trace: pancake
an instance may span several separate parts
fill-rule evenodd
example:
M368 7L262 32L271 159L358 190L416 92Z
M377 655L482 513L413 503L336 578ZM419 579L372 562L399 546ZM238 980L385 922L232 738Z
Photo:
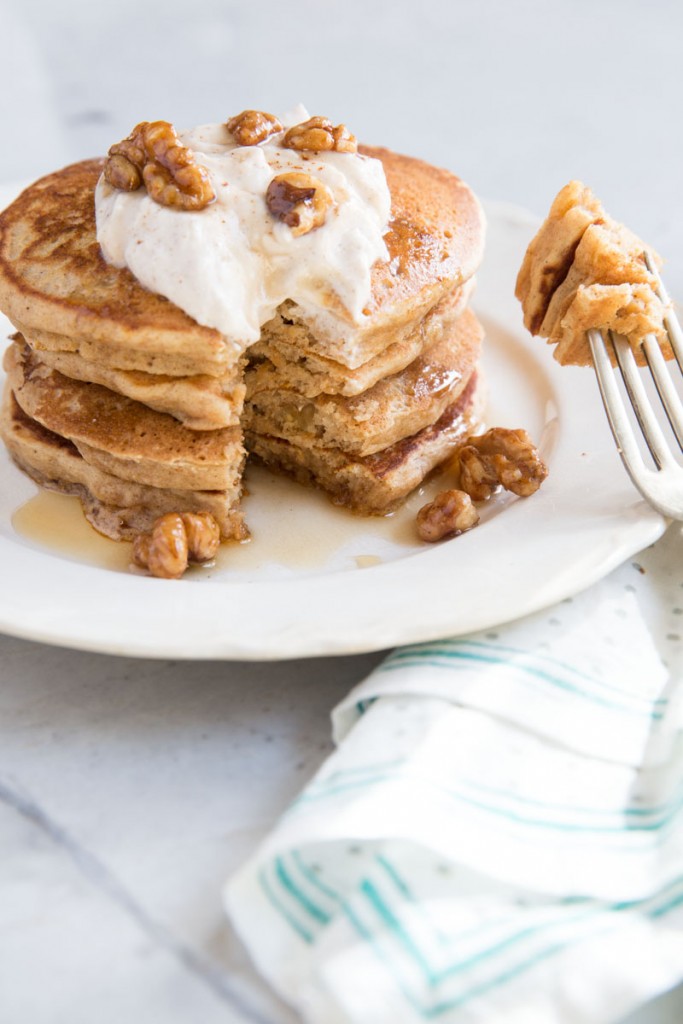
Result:
M576 250L587 228L592 224L604 221L606 214L601 204L587 187L578 181L572 181L563 187L554 200L546 219L528 247L517 278L515 294L523 306L524 324L532 334L538 334L553 295L566 278L571 268Z
M480 264L483 253L485 225L483 212L471 189L452 173L419 160L377 147L360 146L359 151L382 162L392 199L391 220L385 238L389 260L374 265L371 276L371 296L366 306L363 325L346 332L340 329L340 319L348 319L339 307L329 310L336 316L295 314L293 320L305 322L316 339L319 352L353 369L395 340L397 330L406 323L415 323L447 294L470 279Z
M595 283L580 286L573 295L561 320L557 321L547 343L555 345L554 356L562 365L592 365L592 355L586 332L591 329L604 331L612 330L630 340L636 364L643 367L649 365L641 343L647 335L654 335L666 360L675 356L664 326L665 307L649 285L628 283L609 285ZM607 353L613 365L617 365L616 356L610 345L606 347Z
M354 370L316 353L308 329L301 325L286 323L281 314L264 325L261 340L249 348L248 386L254 391L287 386L310 398L320 394L336 394L351 396L360 394L387 376L400 372L426 348L439 340L465 308L473 290L474 282L472 277L466 284L451 291L420 320L401 333L401 340L394 340L379 353Z
M305 398L292 389L278 388L259 390L250 387L242 423L247 431L283 438L301 447L339 448L355 456L366 456L382 450L434 423L466 387L479 359L483 331L472 311L465 311L444 336L399 373L385 378L358 396L321 395L315 398Z
M664 322L666 310L657 293L656 277L647 269L644 253L648 247L630 231L611 217L588 188L578 181L572 181L562 189L554 200L548 215L528 247L517 278L515 295L522 303L525 324L531 333L543 336L554 348L553 356L563 365L592 365L592 355L587 336L588 330L613 331L628 338L638 365L647 364L641 343L649 333L656 337L666 358L674 357ZM662 262L652 250L651 257L657 263Z
M245 443L249 452L257 456L269 467L288 474L300 483L315 486L326 491L335 502L363 515L384 515L396 508L408 494L421 484L425 477L449 456L456 445L479 428L484 404L484 391L479 374L474 372L466 389L435 423L381 451L367 457L355 457L337 448L301 447L284 439L249 431L245 432Z
M240 365L240 360L235 360L226 366L221 366L208 354L177 349L167 352L132 348L124 345L117 345L107 338L73 337L31 326L19 317L13 317L13 324L35 351L77 355L84 360L112 370L139 372L179 377L201 374L232 380Z
M242 349L238 339L227 339L216 330L199 325L171 302L143 288L129 271L105 263L97 243L93 193L104 163L93 159L66 167L31 185L0 217L0 308L29 341L35 340L35 331L70 340L84 358L91 358L80 349L81 341L152 358L163 355L165 373L172 373L168 365L176 358L197 373L222 374L238 360ZM467 185L447 171L383 149L364 148L363 152L382 161L392 197L392 222L385 238L390 258L372 269L372 292L362 326L355 325L339 302L331 296L329 310L314 315L288 309L295 322L306 322L323 355L351 367L359 365L394 341L400 325L417 322L445 295L471 278L480 262L483 248L484 222L479 203ZM116 366L125 369L146 369L144 365L129 366L118 358Z
M39 349L35 351L43 364L72 379L101 385L144 404L154 410L171 415L193 430L209 430L239 425L246 388L243 379L243 367L239 365L235 373L221 377L213 377L209 375L175 376L140 371L111 368L94 361L85 359L77 353L45 351Z
M172 417L157 412L101 386L73 380L46 366L28 346L15 341L5 354L4 366L16 400L26 414L49 430L73 442L84 459L92 465L126 480L160 488L213 490L233 487L242 470L244 455L239 427L213 431L191 431Z
M589 225L579 242L568 274L552 296L539 333L555 346L554 356L562 364L591 365L592 359L586 333L588 329L612 330L629 337L637 362L646 366L646 360L640 344L648 333L656 335L667 359L673 356L664 322L665 309L655 291L656 279L646 266L643 254L646 245L620 225L609 223Z
M177 355L186 361L190 356L196 372L221 373L241 355L237 346L212 329L201 326L168 300L141 287L130 272L105 263L96 237L94 189L103 167L103 160L89 160L64 168L32 184L0 216L0 307L20 331L29 337L34 328L77 340L84 338L125 350L163 355L167 360Z
M98 531L116 540L133 539L137 532L149 530L157 517L168 512L210 512L219 524L222 539L241 540L248 536L239 506L241 489L238 483L230 489L210 491L154 488L122 479L91 465L85 461L73 443L46 428L25 414L12 394L11 387L6 383L0 413L0 434L17 466L41 486L79 497L87 518Z

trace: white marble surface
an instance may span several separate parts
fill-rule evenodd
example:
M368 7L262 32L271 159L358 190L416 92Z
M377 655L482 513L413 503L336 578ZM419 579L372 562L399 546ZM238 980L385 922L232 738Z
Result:
M681 138L677 116L683 91L678 54L683 36L683 8L677 0L543 0L423 1L291 0L285 4L239 0L137 0L105 5L79 0L4 0L0 9L0 182L32 177L70 159L99 153L141 118L165 117L180 124L216 119L247 106L277 109L302 99L312 110L346 121L359 136L452 167L484 195L520 203L541 214L560 185L574 175L590 183L615 215L627 220L667 257L667 278L674 294L683 295L683 207L680 196ZM28 1024L216 1021L285 1024L293 1019L254 979L221 913L220 887L330 750L328 711L377 662L379 655L275 664L138 661L60 650L11 638L0 641L0 1020ZM680 990L630 1019L630 1024L673 1024L683 1018Z

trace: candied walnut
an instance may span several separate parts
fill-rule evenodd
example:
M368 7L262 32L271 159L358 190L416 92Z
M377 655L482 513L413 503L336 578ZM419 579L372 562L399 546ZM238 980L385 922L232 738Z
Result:
M199 563L210 561L215 557L220 543L220 529L214 517L209 513L184 513L182 517L186 533L189 561Z
M479 516L470 496L463 491L454 489L440 492L432 502L422 507L417 514L417 530L421 539L432 543L443 539L457 536L475 527L479 521Z
M135 539L133 547L133 558L134 564L148 569L152 575L163 578L179 578L188 567L188 547L184 523L180 514L169 513L156 520L151 533L138 535Z
M299 172L287 172L273 177L266 192L266 203L269 211L274 217L287 225L295 236L299 236L319 227L324 223L328 211L333 204L332 194L322 182L307 174Z
M138 166L121 153L113 153L110 149L110 156L106 162L104 171L105 179L115 188L125 191L136 191L142 184L142 175Z
M133 547L133 561L135 565L147 569L153 576L170 579L180 578L188 567L189 562L199 563L208 561L214 557L218 549L220 538L219 526L213 516L208 513L167 513L156 520L150 533L140 533L135 539Z
M319 152L326 151L335 151L345 153L357 153L357 140L348 130L344 124L334 126L330 120L324 117L314 116L307 121L292 127L287 131L282 142L283 147L295 150Z
M487 460L472 446L464 446L457 452L460 474L460 485L467 494L475 500L481 501L488 500L494 492L500 485L496 472Z
M143 122L137 125L128 137L110 147L104 167L104 177L113 187L127 191L134 191L142 185L142 173L147 159L142 132L147 123Z
M262 111L246 110L228 120L226 126L238 144L242 146L254 146L264 141L271 136L284 130L283 125L274 115Z
M151 198L159 204L184 210L194 211L202 209L216 198L207 170L196 162L192 151L181 144L172 125L164 121L139 123L128 137L110 148L104 170L105 180L113 187L128 191L134 191L144 183Z
M470 437L456 454L460 469L460 486L475 500L487 500L499 485L517 495L525 497L536 492L547 475L547 468L526 431L519 429L492 428L483 435Z

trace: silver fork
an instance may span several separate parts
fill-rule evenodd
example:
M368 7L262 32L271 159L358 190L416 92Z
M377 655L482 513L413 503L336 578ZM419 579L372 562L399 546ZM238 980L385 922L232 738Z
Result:
M643 343L644 355L662 406L656 412L647 393L631 347L625 337L609 331L608 340L598 330L588 330L588 337L601 395L618 450L634 485L652 506L671 519L683 520L683 467L676 458L662 428L667 419L679 448L683 452L683 403L678 395L667 364L655 335L647 335ZM646 464L619 388L617 375L608 355L608 345L612 345L629 400L654 463L654 468ZM683 333L671 305L664 320L674 354L679 371L683 372ZM644 253L646 264L657 280L657 291L662 302L669 305L667 293L651 257Z

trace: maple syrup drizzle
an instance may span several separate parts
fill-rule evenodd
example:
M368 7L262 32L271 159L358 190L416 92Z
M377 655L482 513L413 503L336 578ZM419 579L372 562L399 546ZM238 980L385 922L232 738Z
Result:
M287 570L309 571L324 568L333 557L344 552L337 568L366 569L381 564L386 558L372 548L389 544L395 552L389 559L424 548L414 529L417 510L447 484L437 478L413 494L397 512L387 516L359 516L332 504L322 492L300 486L261 467L250 467L248 478L249 496L243 501L252 536L248 543L223 543L213 564L189 570L191 575L237 572L250 574L265 566L279 566ZM130 572L132 544L107 538L97 532L86 520L77 498L47 490L42 490L17 509L12 518L12 525L17 534L32 545L74 561L120 572Z
M132 544L112 540L97 532L85 519L78 498L47 490L41 490L16 510L12 518L12 526L17 533L31 544L68 559L110 570L128 572L131 563Z

